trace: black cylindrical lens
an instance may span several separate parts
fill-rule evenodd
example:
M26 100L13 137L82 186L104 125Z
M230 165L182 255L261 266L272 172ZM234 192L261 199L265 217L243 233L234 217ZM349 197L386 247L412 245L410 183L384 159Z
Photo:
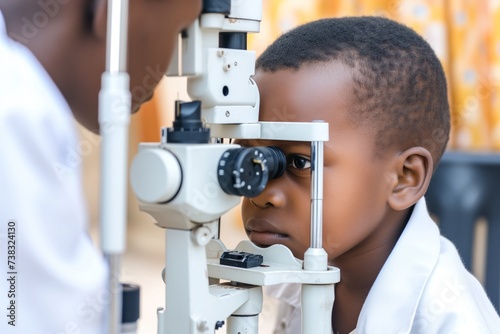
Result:
M225 152L219 161L217 174L219 183L221 187L226 193L239 196L254 197L260 194L264 189L269 179L276 178L282 175L286 168L286 157L282 151L276 147L254 147L250 148L243 148L231 149Z
M269 175L269 179L273 179L281 177L284 173L286 169L287 163L286 155L284 154L282 150L273 146L270 146L262 148L265 155L268 161Z

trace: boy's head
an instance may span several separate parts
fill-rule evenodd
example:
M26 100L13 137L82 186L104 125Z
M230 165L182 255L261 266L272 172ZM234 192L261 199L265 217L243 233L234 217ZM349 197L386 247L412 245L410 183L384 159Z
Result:
M324 194L324 248L328 251L330 261L355 250L362 252L383 243L394 243L399 235L413 204L424 195L433 171L447 144L449 129L449 110L445 77L440 63L429 45L413 31L393 21L375 17L319 20L299 27L278 38L258 59L255 78L261 94L260 119L266 121L309 121L321 119L329 123L330 139L325 145ZM310 152L309 143L256 141L242 141L243 145L277 145L288 155L289 167L284 176L270 182L262 194L254 198L244 200L242 210L245 227L251 240L260 245L283 243L300 258L309 245L310 198L309 183Z
M376 155L391 145L400 145L402 141L408 145L427 147L437 164L447 144L449 132L449 109L447 95L446 81L441 64L426 41L410 29L395 22L378 17L348 18L319 20L300 27L282 36L271 45L258 60L257 69L263 72L272 72L285 69L296 70L304 66L318 63L339 62L349 69L352 76L353 104L349 114L352 124L370 128L376 135Z
M4 15L9 35L25 45L33 52L52 78L69 104L77 120L90 130L97 131L98 94L101 86L101 75L105 69L107 13L108 0L0 0L0 9ZM150 98L155 87L165 72L172 54L177 34L197 17L201 10L201 0L129 0L128 68L134 110Z

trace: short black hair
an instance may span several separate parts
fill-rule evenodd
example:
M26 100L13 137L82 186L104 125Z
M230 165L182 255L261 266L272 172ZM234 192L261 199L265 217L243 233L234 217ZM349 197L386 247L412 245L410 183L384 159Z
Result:
M366 16L322 19L302 25L284 34L268 47L258 59L256 64L257 70L272 72L285 69L299 69L304 65L324 62L339 61L352 69L354 107L348 117L356 125L367 125L375 128L376 138L376 156L389 145L397 144L426 147L432 155L436 166L446 147L449 138L450 126L450 115L445 74L441 64L429 44L413 30L394 21L380 17Z

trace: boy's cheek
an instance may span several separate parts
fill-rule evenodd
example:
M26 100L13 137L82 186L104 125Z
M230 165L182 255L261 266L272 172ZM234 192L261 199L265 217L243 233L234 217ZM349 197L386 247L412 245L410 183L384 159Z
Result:
M250 202L248 198L244 197L241 203L241 216L243 223L249 218Z

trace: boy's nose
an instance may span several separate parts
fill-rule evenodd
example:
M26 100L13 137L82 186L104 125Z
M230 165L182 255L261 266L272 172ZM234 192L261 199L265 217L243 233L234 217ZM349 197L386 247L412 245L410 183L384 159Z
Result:
M255 198L250 198L249 201L255 206L262 209L266 208L270 206L271 206L271 204L267 202L268 203L259 203L257 199L254 197Z
M269 183L262 193L256 196L249 199L252 204L257 207L263 209L273 207L277 208L285 206L285 198L284 194L275 187L270 187ZM271 184L276 181L270 181Z

